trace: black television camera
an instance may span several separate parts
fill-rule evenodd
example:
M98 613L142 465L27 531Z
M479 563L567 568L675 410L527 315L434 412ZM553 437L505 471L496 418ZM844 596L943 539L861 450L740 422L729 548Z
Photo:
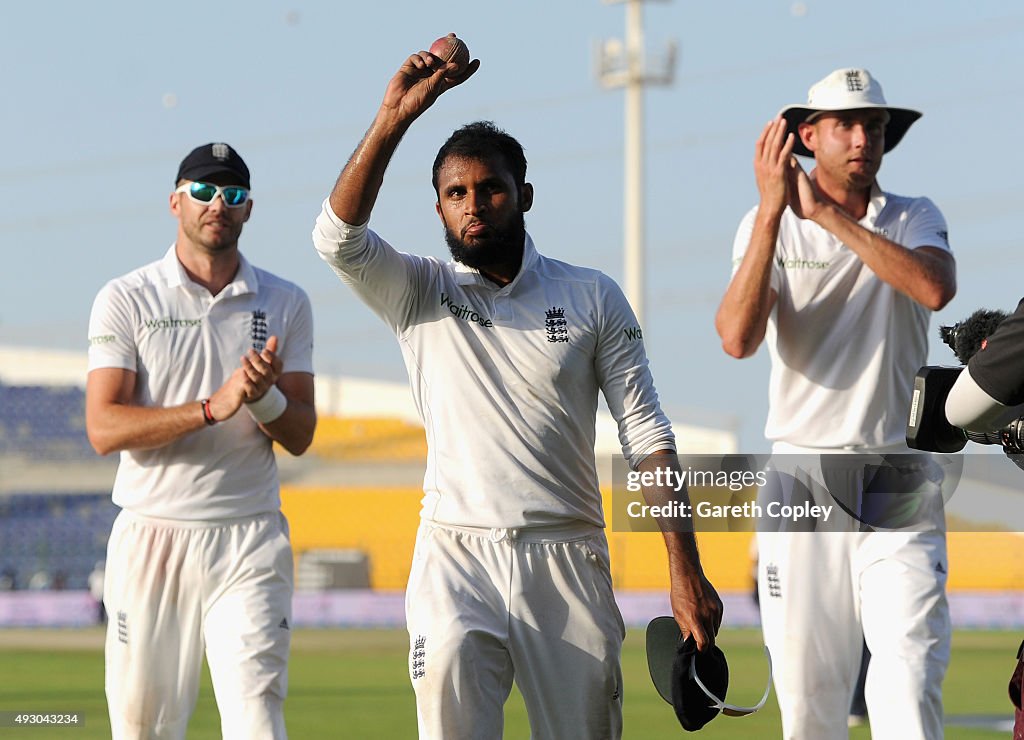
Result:
M960 451L968 441L982 444L1001 445L1007 454L1024 454L1024 417L1015 419L1001 429L990 432L976 432L964 430L949 423L944 412L947 395L964 367L926 366L921 368L915 377L911 406L906 431L906 442L911 448L927 451L948 453ZM940 335L963 365L982 347L1007 314L1001 311L980 309L962 322L940 328Z

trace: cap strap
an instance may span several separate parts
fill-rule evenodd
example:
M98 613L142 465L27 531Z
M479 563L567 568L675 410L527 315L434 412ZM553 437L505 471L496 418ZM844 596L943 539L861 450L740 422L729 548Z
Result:
M690 676L698 686L713 702L711 706L722 711L726 716L746 716L760 710L765 704L770 693L772 682L772 659L768 648L764 645L764 653L766 657L768 666L768 680L764 694L761 699L755 706L745 707L729 704L716 696L705 686L696 673L696 659L690 662Z

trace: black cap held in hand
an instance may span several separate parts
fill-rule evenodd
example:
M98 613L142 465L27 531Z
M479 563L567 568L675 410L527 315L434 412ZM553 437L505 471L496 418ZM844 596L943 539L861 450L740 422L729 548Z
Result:
M227 143L211 143L197 147L182 160L176 178L176 183L181 180L204 181L215 175L220 175L223 182L213 184L238 185L250 190L250 171L238 153Z
M696 672L709 690L724 701L728 686L728 667L724 654L717 646L713 646L701 653L697 651L695 641L690 637L679 645L673 665L672 688L672 702L678 719L683 728L689 731L699 730L718 715L721 710L712 705L708 695L698 687L691 674L691 664L695 663Z
M683 641L678 626L673 617L658 617L651 621L647 629L647 654L650 673L658 693L668 702L672 704L681 726L688 731L697 731L721 713L708 696L697 684L692 675L691 666L695 664L696 672L709 691L724 701L728 686L728 665L723 652L715 645L701 653L697 652L695 640L691 637Z

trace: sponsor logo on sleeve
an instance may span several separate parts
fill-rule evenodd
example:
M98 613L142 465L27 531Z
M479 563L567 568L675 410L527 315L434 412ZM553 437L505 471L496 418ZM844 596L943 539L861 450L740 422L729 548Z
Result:
M643 334L641 329L638 325L634 327L630 327L623 330L626 338L629 342L639 341L643 339Z

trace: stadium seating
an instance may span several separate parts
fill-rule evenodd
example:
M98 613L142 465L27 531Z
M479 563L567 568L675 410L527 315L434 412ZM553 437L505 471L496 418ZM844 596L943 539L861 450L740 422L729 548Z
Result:
M14 494L0 497L0 574L17 589L27 589L34 576L40 576L36 583L47 583L50 588L58 587L70 590L84 590L88 588L88 577L98 561L104 560L106 542L118 508L111 503L109 492L92 494Z
M0 454L20 455L36 460L82 460L96 457L87 439L84 414L84 389L72 386L13 386L0 383Z

